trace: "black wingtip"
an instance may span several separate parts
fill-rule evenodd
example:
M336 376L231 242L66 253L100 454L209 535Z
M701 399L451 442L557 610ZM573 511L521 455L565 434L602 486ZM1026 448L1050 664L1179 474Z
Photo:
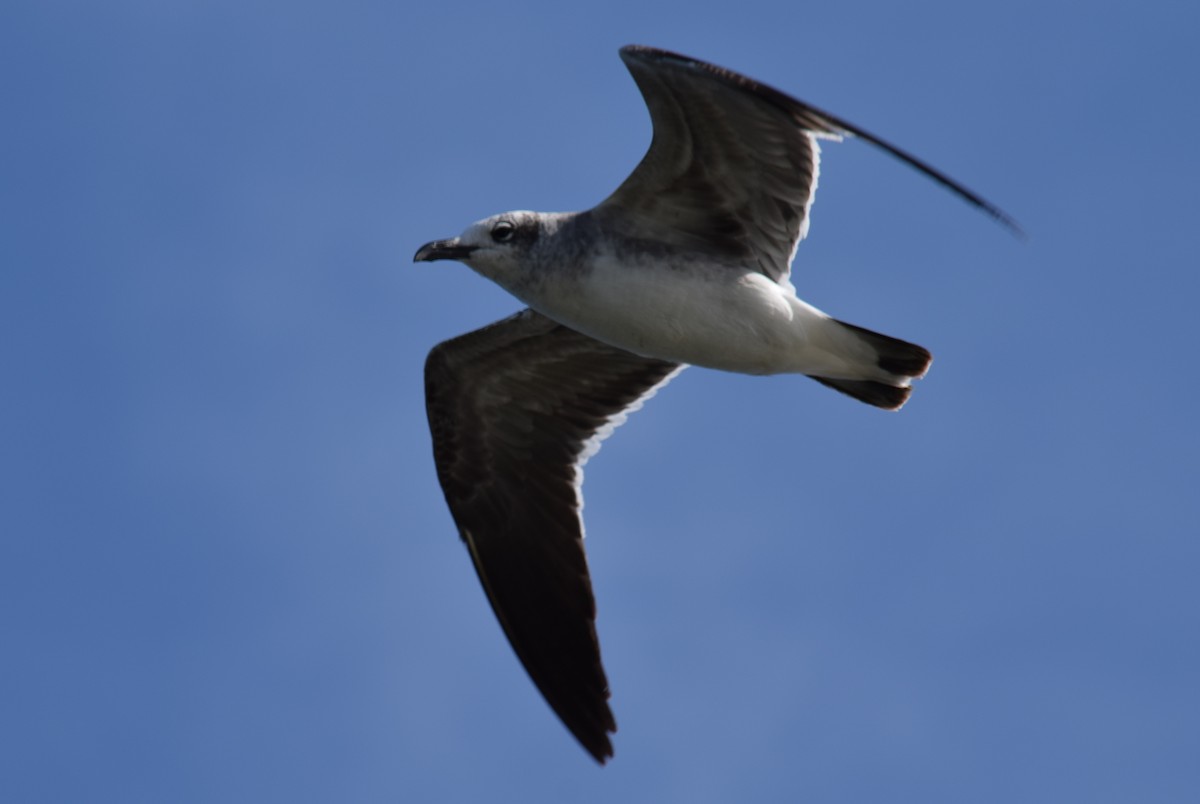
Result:
M877 136L827 113L822 111L817 112L848 133L872 144L912 167L971 205L982 211L1006 229L1015 237L1023 242L1028 240L1028 235L1016 220L997 206L917 157Z
M614 752L612 743L606 732L595 739L588 740L587 743L580 739L581 744L590 756L601 766L605 766L609 759L613 758ZM575 735L578 740L580 735Z
M608 694L606 688L603 702L596 706L589 706L582 710L579 706L568 706L566 701L560 699L554 686L540 683L535 679L536 684L546 700L561 722L585 751L602 767L614 756L614 747L611 737L618 729L611 709L607 703Z
M582 711L577 707L563 706L553 687L539 684L539 689L563 724L581 746L598 764L603 765L614 756L614 748L611 737L618 729L611 709L607 703L607 689L605 693L605 700L597 707L588 707L588 711Z
M1000 210L989 205L984 207L984 211L988 213L1002 225L1015 237L1023 243L1029 241L1029 235L1020 224L1011 217Z

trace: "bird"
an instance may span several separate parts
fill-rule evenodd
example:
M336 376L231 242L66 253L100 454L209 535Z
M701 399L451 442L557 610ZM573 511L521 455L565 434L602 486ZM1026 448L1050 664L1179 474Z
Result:
M796 248L806 234L818 177L820 141L857 137L900 159L1019 235L1020 226L1006 213L923 161L852 124L742 74L670 51L632 44L619 53L641 92L653 123L652 143L640 163L609 197L588 211L570 213L506 212L472 223L458 237L429 241L414 254L414 262L457 260L503 288L527 306L510 317L435 345L425 361L425 391L435 467L444 496L490 605L519 660L550 707L587 752L602 765L612 756L616 724L595 626L596 606L584 548L582 467L617 426L688 365L755 375L799 373L871 406L899 410L931 363L931 353L920 346L838 320L798 298L789 275Z

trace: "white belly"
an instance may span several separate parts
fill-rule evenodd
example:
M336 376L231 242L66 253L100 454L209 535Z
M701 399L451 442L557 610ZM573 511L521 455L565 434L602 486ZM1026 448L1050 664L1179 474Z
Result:
M826 315L795 297L793 288L776 284L761 274L717 267L702 271L683 271L651 265L633 268L600 258L589 273L566 284L548 283L539 298L525 300L541 313L606 343L646 356L747 374L818 373L841 369L845 359L829 352L823 335L831 323Z

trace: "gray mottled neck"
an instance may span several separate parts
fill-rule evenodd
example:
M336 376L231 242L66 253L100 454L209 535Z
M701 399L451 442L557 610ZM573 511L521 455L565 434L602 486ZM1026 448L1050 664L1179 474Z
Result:
M602 236L590 211L568 213L547 213L540 216L541 230L539 238L532 255L542 272L556 274L570 273L577 274L586 270L591 259L595 257L602 242Z

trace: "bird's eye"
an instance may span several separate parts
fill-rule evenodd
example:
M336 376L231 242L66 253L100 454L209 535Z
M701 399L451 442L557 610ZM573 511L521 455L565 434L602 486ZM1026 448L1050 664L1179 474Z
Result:
M502 220L494 224L491 230L491 236L494 241L498 243L504 243L510 241L514 237L516 230L515 225L511 222Z

